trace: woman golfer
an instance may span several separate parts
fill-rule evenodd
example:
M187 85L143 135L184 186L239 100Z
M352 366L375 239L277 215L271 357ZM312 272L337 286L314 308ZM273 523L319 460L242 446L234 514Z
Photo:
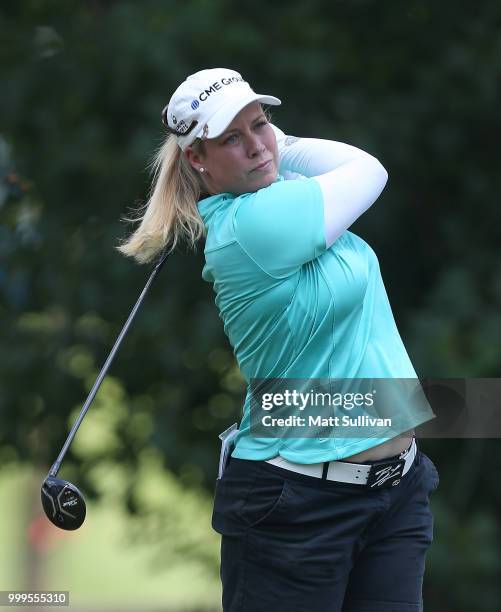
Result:
M230 69L209 69L192 74L177 88L162 116L170 134L156 157L153 189L137 229L118 249L141 262L150 261L166 247L186 238L191 244L206 233L204 279L213 284L219 312L242 373L248 383L253 379L306 379L417 378L393 319L374 250L347 228L378 198L387 181L387 172L376 158L354 147L335 141L289 137L270 124L261 105L279 105L278 98L255 93L241 75ZM224 612L421 612L425 556L432 540L433 521L428 496L438 485L438 474L432 462L417 448L412 428L400 435L373 437L360 427L359 437L259 437L250 435L250 390L231 457L217 482L212 527L221 534L221 574Z

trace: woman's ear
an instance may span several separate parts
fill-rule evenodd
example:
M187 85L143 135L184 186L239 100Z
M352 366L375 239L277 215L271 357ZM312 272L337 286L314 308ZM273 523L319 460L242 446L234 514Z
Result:
M195 151L195 150L190 144L184 152L188 161L194 170L198 172L204 171L200 168L203 168L203 163L199 153Z

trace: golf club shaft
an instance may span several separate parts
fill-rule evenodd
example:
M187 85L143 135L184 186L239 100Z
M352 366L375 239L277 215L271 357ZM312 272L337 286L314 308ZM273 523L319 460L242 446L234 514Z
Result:
M126 333L151 284L164 263L169 253L167 251L160 259L156 265L128 318L113 347L90 392L78 417L70 432L64 445L58 457L49 471L49 475L53 477L57 476L62 461L89 407L92 402L111 363Z

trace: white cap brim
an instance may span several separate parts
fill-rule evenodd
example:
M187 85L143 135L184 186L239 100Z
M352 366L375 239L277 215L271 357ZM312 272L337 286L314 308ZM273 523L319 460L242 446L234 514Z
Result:
M206 122L207 130L204 125L197 126L189 137L182 137L185 142L183 148L193 143L195 139L203 137L209 139L216 138L224 132L239 112L249 104L256 101L270 105L281 105L281 100L273 96L260 94L253 92L245 93L245 95L233 96L229 97L226 103L216 111L216 113Z

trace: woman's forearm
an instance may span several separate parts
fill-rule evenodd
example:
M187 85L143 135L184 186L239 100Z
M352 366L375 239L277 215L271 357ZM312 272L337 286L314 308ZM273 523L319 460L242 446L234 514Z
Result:
M282 175L286 172L300 174L307 177L318 176L335 169L342 165L355 159L364 157L371 158L371 155L353 146L340 142L322 139L310 138L300 138L293 136L288 136L276 126L271 125L276 135L279 154L279 170Z
M320 185L324 201L324 213L326 246L330 247L340 235L354 223L378 198L387 182L388 175L385 169L376 158L369 156L355 159L323 174L313 177Z

